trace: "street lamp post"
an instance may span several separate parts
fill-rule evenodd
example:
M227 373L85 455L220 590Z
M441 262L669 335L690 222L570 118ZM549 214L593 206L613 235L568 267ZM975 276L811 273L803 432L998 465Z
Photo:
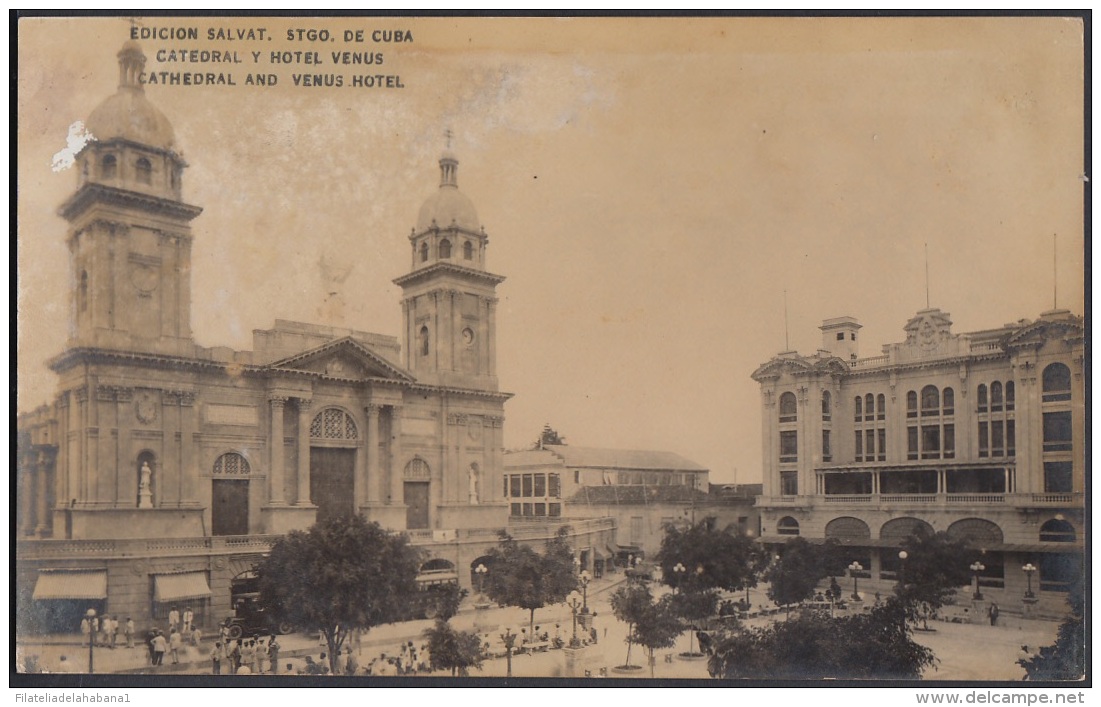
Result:
M1030 563L1026 563L1022 568L1026 575L1028 584L1027 590L1025 594L1025 599L1034 599L1035 595L1032 589L1032 577L1035 572L1037 572L1038 568Z
M675 578L674 589L675 591L679 590L681 581L686 570L687 569L679 561L672 569Z
M858 562L854 560L848 567L854 582L854 588L852 597L853 601L860 601L860 597L858 591L858 574L856 573L863 571L863 566Z
M500 636L506 649L507 677L512 677L512 652L516 637L516 634L512 633L510 627L502 626L499 629Z
M898 553L900 561L899 585L904 588L905 586L905 564L908 557L907 551L903 550Z
M484 594L484 578L488 570L485 565L480 563L475 569L475 573L478 578L478 591L480 595Z
M982 600L983 596L979 587L979 574L987 568L980 562L976 561L970 565L970 569L973 574L973 600Z
M580 642L577 637L577 615L583 601L581 596L576 591L571 592L567 600L567 604L571 609L573 620L573 627L572 636L570 642L570 648L576 648L580 647Z
M591 580L591 576L587 570L580 572L579 578L579 582L582 589L582 593L583 605L581 610L584 615L590 612L587 606L587 586Z
M93 608L89 608L86 613L89 626L89 674L94 673L94 648L96 633L93 623L96 616L96 610Z

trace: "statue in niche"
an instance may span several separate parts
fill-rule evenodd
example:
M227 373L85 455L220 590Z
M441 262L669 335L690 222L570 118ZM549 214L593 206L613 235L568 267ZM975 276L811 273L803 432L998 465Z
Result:
M468 472L469 492L469 503L476 506L479 502L478 489L478 470L476 464L471 464Z
M139 493L139 499L138 508L152 508L151 480L152 470L148 462L143 462L140 470Z

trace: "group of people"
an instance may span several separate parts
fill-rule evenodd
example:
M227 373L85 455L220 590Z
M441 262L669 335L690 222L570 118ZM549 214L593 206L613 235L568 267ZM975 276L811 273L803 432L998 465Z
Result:
M260 674L267 672L277 675L279 666L279 656L281 648L274 635L268 638L267 644L262 638L247 638L239 640L229 639L225 636L213 646L210 652L210 658L212 665L212 674L221 675L224 666L227 674L239 675Z
M431 672L431 665L429 653L426 645L422 644L419 649L410 641L402 644L399 655L389 655L382 653L378 658L372 659L364 669L364 674L371 676L406 676L421 673Z
M128 649L134 647L134 622L129 616L123 624L115 617L105 615L101 616L84 617L81 622L81 630L85 646L93 643L98 646L114 649L119 645L120 631Z
M184 648L185 642L183 634L175 628L170 628L167 637L160 628L151 628L148 634L146 642L149 652L150 664L154 666L163 665L166 654L170 656L172 664L180 664L180 655ZM198 645L199 638L195 636L196 630L189 633L189 639L193 645Z

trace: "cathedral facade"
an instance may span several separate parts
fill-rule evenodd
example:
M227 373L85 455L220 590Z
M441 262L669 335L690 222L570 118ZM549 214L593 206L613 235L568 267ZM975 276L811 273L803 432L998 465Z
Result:
M139 77L146 58L132 41L119 54L120 89L92 112L85 125L95 137L76 158L78 186L58 212L69 224L68 245L73 272L72 327L65 350L49 362L61 382L53 403L19 417L17 586L22 630L69 625L85 608L156 622L174 606L192 608L201 623L212 624L229 614L235 587L249 577L254 564L280 535L332 516L359 513L391 530L404 532L427 551L424 580L471 583L470 570L508 525L508 503L502 491L504 405L510 394L499 391L496 373L496 287L505 279L486 270L487 237L471 201L458 190L456 156L446 151L440 159L441 185L422 207L409 239L410 270L394 281L402 290L403 329L399 337L278 320L271 329L255 331L253 351L198 347L191 336L190 316L191 223L202 211L182 199L183 163L169 120L147 99ZM602 547L613 541L614 525L606 518L573 525L574 545ZM556 521L510 529L517 538L534 542L554 535Z

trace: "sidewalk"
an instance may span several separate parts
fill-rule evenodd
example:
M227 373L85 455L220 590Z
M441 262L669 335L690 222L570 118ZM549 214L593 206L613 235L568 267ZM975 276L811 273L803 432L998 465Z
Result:
M212 635L205 635L198 647L187 645L181 652L179 664L170 664L170 654L166 654L163 666L155 667L149 664L148 649L144 643L136 642L134 648L118 647L113 649L96 645L93 655L95 673L142 674L210 674L212 669L209 653L218 634L212 629ZM37 655L39 663L51 672L58 672L62 655L66 656L70 673L88 673L89 649L80 634L53 634L44 636L16 637L16 659L19 664L24 656ZM494 634L501 625L511 627L516 634L529 625L528 611L513 607L474 608L474 597L468 597L461 606L458 614L451 619L451 625L458 630ZM423 640L423 632L434 624L433 620L426 619L385 625L372 628L363 638L360 652L357 658L362 666L382 653L397 654L402 643L412 641L419 646ZM285 672L287 662L299 663L301 658L308 655L316 660L328 648L319 644L318 633L289 633L277 639L280 645L280 673ZM558 604L535 610L535 623L547 626L557 623L568 627L573 617L564 605ZM591 602L599 601L627 579L624 574L619 573L591 582L587 593ZM614 622L609 613L608 620Z

